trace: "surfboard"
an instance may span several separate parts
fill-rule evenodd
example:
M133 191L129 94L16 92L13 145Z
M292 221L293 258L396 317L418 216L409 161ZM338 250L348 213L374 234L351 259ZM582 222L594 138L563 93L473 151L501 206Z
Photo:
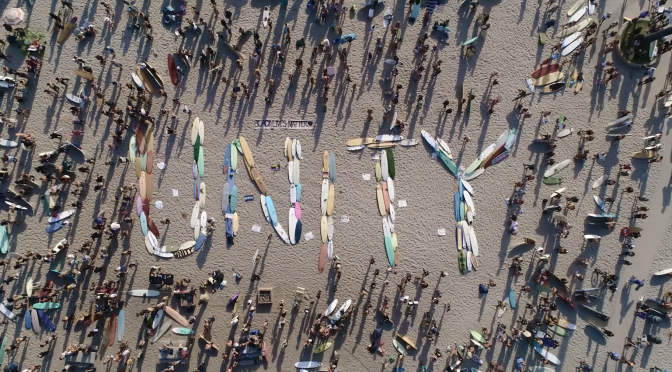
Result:
M57 329L51 320L44 311L45 310L38 309L33 312L36 312L39 318L42 323L50 332L53 332ZM33 327L35 328L35 329L39 327L39 321L36 325L34 321Z
M194 330L188 328L182 327L175 327L171 329L172 332L179 335L190 335L194 334Z
M381 185L377 185L376 189L377 201L378 206L380 215L383 216L387 216L387 209L385 208L385 204L383 192L382 187Z
M543 349L537 346L536 348L535 346L535 351L542 356L551 363L556 365L560 365L561 361L554 355L549 351L545 349Z
M594 195L594 200L596 205L604 212L606 212L606 207L605 202L596 195Z
M495 149L495 143L492 143L492 144L485 148L477 158L474 162L471 163L469 167L465 170L465 174L468 174L473 172L478 168L480 167L482 163Z
M578 0L568 9L567 16L570 17L579 10L580 7L585 4L585 0Z
M328 243L323 243L321 246L319 255L318 260L318 273L322 273L326 264L327 258Z
M334 344L331 342L326 342L314 348L313 353L321 353L329 349Z
M24 326L26 330L28 330L32 329L32 323L31 310L29 309L27 309L24 315Z
M593 182L591 187L594 189L600 187L605 181L609 180L609 176L605 174Z
M124 334L125 326L125 320L124 311L122 308L119 312L118 319L118 323L116 335L117 337L117 341L121 342L123 338Z
M552 176L559 172L568 166L572 161L568 159L566 159L559 163L546 170L544 174L544 178L547 178Z
M35 334L39 334L41 331L40 321L40 317L36 309L33 309L29 314L31 321L31 327Z
M70 36L74 27L77 22L77 17L73 17L68 23L66 23L62 30L60 32L57 38L57 44L61 44L67 40Z
M39 303L35 303L31 306L35 309L39 309L46 310L57 309L61 307L61 303L47 302L37 302Z
M317 368L321 366L322 366L322 362L312 361L301 361L294 364L297 369L308 369Z
M277 214L272 200L270 196L266 196L266 205L272 225L275 226L278 224Z
M329 216L333 215L335 200L335 189L333 184L332 183L329 187L327 203L327 208L326 215Z
M159 339L168 331L172 328L172 320L166 320L168 321L164 321L164 322L158 330L156 330L154 335L151 340L151 343L154 343Z
M262 23L264 28L266 28L268 26L268 22L270 15L270 10L268 6L265 6L262 13Z
M323 216L326 216L327 210L327 205L329 189L329 183L328 179L323 179L322 181L321 196L321 211ZM381 200L382 198L382 193L381 195Z
M574 22L578 22L586 13L589 7L585 6L580 8L571 16L567 22L567 24L570 24Z
M647 150L640 150L642 151L633 152L631 156L632 158L639 159L651 159L655 157L655 152Z
M533 81L533 86L544 86L555 82L563 79L565 74L561 71L556 71L551 73L550 73L534 80Z
M289 209L289 236L291 244L296 244L296 227L298 219L296 217L295 210L294 206Z
M331 182L335 182L336 180L335 155L333 151L329 151L329 168L328 166L329 172L329 177L331 181Z
M544 65L532 72L530 75L531 78L536 79L549 74L555 72L559 70L560 65L556 63L553 64L545 65Z
M579 37L579 38L575 40L570 44L566 47L562 49L562 53L561 54L562 56L566 56L572 53L575 49L579 47L583 41L583 37ZM557 80L561 80L564 76L564 73L560 79Z
M135 289L127 292L130 296L139 297L157 297L161 294L158 290L140 289Z
M172 84L175 86L177 86L179 82L177 68L174 61L172 53L167 54L167 59L168 69Z

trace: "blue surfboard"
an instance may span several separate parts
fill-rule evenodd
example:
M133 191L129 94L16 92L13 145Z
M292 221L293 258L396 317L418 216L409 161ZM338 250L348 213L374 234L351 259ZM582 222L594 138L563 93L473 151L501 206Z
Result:
M459 222L460 220L460 214L459 210L460 202L460 197L458 192L456 191L454 195L454 214L456 222Z
M46 325L47 329L49 329L50 332L54 332L56 329L55 325L53 323L44 311L38 309L37 312L38 316L45 327Z
M64 221L59 221L61 222L51 224L45 228L45 232L49 234L50 234L59 230L66 226L63 222Z
M26 331L32 329L32 323L31 310L29 309L25 311L24 317Z
M302 187L300 183L296 185L296 202L301 202L301 195Z
M228 238L232 238L234 237L233 230L232 219L225 219L226 237Z
M276 211L274 205L270 196L266 196L266 204L269 216L271 220L272 226L276 227L275 226L279 223L278 222Z
M295 241L298 245L298 241L299 243L301 239L302 228L302 224L301 220L298 220L296 224L295 235Z
M513 289L510 289L509 294L509 304L512 310L517 308L517 300L515 292Z
M201 249L204 244L206 238L205 234L201 234L196 242L194 249L194 251L197 251Z

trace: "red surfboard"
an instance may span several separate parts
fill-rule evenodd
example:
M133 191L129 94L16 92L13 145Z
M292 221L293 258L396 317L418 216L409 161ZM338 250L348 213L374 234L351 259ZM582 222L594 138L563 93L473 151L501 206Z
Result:
M174 62L172 54L168 54L168 67L171 80L172 84L176 86L178 85L178 75L176 66Z

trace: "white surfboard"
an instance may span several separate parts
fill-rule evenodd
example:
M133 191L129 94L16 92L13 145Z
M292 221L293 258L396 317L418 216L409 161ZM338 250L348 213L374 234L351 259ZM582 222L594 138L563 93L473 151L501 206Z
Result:
M282 226L279 223L275 225L274 228L283 241L287 244L291 243L290 242L289 238L286 232Z
M287 165L288 179L291 185L292 183L293 185L293 163L294 165L293 161L289 161Z
M0 139L0 146L3 147L7 147L14 148L18 146L18 143L13 141L2 139Z
M567 16L570 17L577 12L582 5L585 4L585 0L578 0L568 9Z
M469 234L470 248L474 255L474 256L478 256L479 252L478 244L473 226L474 225L470 226Z
M563 138L568 136L573 133L574 128L565 128L557 133L557 137L559 138Z
M630 114L628 114L624 116L614 120L606 125L606 128L620 124L626 121L632 117L632 115Z
M289 210L289 237L291 244L296 244L295 235L296 230L297 222L298 221L295 214L295 209L296 208L292 207Z
M50 217L48 220L49 224L53 223L58 222L64 219L66 219L70 217L75 214L76 210L69 210L60 213L54 217Z
M263 213L265 217L268 222L272 222L271 221L266 204L266 198L262 196L261 198L260 196L260 202Z
M580 37L574 41L566 47L562 49L562 56L566 56L570 54L577 48L578 48L583 41L583 37Z
M572 160L566 159L559 163L546 170L544 174L544 178L547 178L552 176L559 172L571 164Z
M192 214L190 222L190 227L193 228L196 226L199 217L200 211L200 204L197 200L192 211Z
M390 210L388 216L390 220L390 221L393 225L396 219L396 213L394 207L394 206L391 202L390 204Z
M578 22L586 13L589 7L585 6L576 11L573 15L568 21L567 23Z
M300 141L301 140L296 139L295 142L296 142L293 148L295 153L295 157L299 159L299 160L303 160L302 153L302 147Z
M299 184L300 182L300 160L296 157L293 162L293 174L292 181L291 183L295 184Z
M434 138L427 132L423 130L422 129L421 134L423 138L428 144L432 149L436 150L437 148L437 144Z
M296 186L293 184L291 184L290 187L290 205L292 205L293 206L296 202Z
M470 194L465 190L463 193L463 197L465 201L465 202L469 207L474 215L476 214L475 206L472 199Z
M463 185L466 191L473 196L474 195L474 191L472 187L466 180L462 179L460 179L460 181Z
M140 289L135 289L127 292L130 296L141 297L156 297L160 295L160 293L158 290Z
M270 11L268 6L265 6L263 10L262 17L262 23L264 28L266 28L268 25L268 21L270 17Z
M654 276L667 275L671 273L672 273L672 268L667 269L663 270L653 273Z
M333 240L334 228L334 221L333 216L328 216L327 219L327 237L329 241Z
M405 138L402 136L396 135L392 135L386 134L388 135L379 135L376 137L376 141L381 142L397 142L402 140Z
M387 158L386 154L386 150L382 149L380 153L381 172L383 181L387 181L389 177L389 170Z
M325 311L324 314L324 316L329 316L335 309L338 303L338 299L334 299L329 305Z
M202 210L200 220L201 232L202 234L206 234L208 221L207 220L207 212Z
M391 203L393 203L395 199L395 194L394 183L392 178L388 178L387 183L388 195Z
M609 179L609 177L608 175L604 175L602 176L593 182L592 186L592 190L593 189L600 187L603 183Z

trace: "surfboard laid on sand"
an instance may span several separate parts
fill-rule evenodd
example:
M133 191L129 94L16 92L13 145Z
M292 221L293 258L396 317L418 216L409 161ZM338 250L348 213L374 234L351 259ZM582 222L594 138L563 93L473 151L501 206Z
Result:
M561 361L554 355L549 351L538 346L534 348L536 352L545 358L551 363L556 365L560 365Z
M558 71L560 65L556 63L553 64L545 65L537 69L530 74L530 78L536 79L554 72Z
M571 164L572 160L566 159L559 163L546 170L544 174L544 178L547 178L552 176L564 169Z
M270 15L270 8L267 6L265 6L262 13L262 23L264 28L266 28L268 26L268 22Z
M59 34L57 38L57 44L60 44L67 40L70 36L74 27L77 22L77 17L73 17L63 28Z

